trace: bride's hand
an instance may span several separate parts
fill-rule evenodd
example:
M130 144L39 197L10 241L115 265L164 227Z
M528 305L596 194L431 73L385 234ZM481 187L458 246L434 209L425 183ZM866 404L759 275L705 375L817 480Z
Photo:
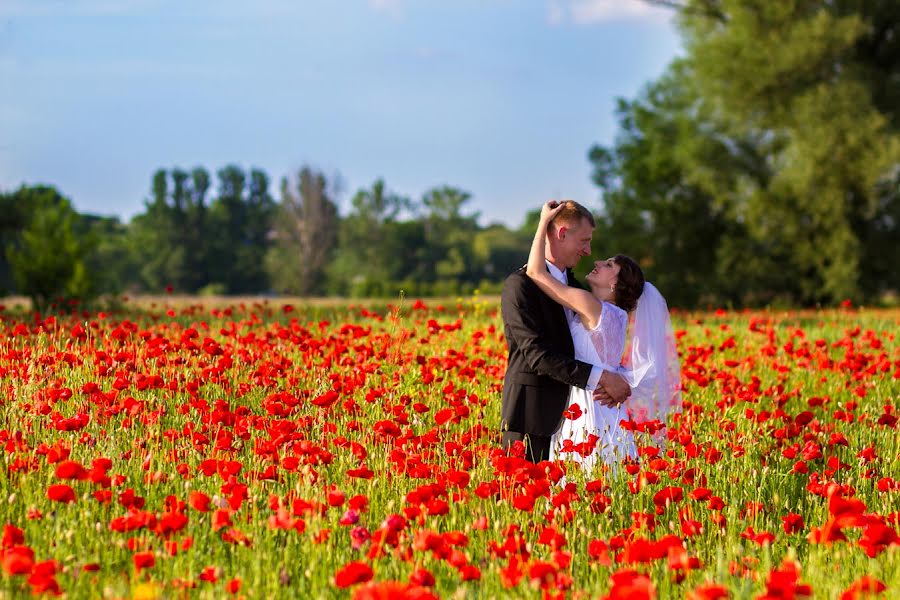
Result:
M631 388L623 377L619 374L604 370L601 375L600 384L593 392L593 399L598 402L607 407L617 407L627 400L631 393Z
M552 200L546 203L542 206L540 218L543 223L548 223L561 211L565 204Z

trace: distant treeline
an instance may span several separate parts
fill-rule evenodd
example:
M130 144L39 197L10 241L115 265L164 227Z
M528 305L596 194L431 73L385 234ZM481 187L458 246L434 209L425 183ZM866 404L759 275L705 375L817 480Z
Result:
M307 167L281 182L278 201L272 196L268 174L256 168L248 172L232 164L216 172L216 186L206 168L159 170L152 176L151 191L143 212L124 224L118 218L79 214L59 191L50 186L24 186L13 192L0 194L0 244L0 292L27 295L41 308L124 293L176 293L222 295L276 294L376 297L451 295L498 291L503 278L525 262L532 231L511 230L502 225L480 226L477 213L466 210L471 195L454 187L433 187L418 202L391 192L381 179L353 194L347 214L340 215L331 183L323 174Z
M599 256L623 253L633 256L675 307L834 304L846 299L873 304L895 296L900 287L900 8L898 1L686 0L662 3L675 9L686 52L636 98L619 100L616 142L589 150L594 180L602 192L593 247ZM395 194L380 180L353 195L349 209L339 214L333 183L309 167L283 181L276 201L265 172L228 166L218 171L215 193L207 169L157 171L144 212L129 222L81 215L53 188L26 187L0 196L0 289L31 296L40 307L64 297L84 299L126 291L240 294L274 293L358 296L447 295L497 291L505 275L525 262L536 215L528 212L520 229L479 225L477 213L468 211L469 194L453 187L436 187L415 201ZM591 268L585 260L580 275Z

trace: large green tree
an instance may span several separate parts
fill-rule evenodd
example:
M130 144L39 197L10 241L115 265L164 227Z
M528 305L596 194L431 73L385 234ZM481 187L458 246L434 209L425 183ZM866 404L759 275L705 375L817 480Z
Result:
M95 274L88 268L89 257L96 246L96 238L84 225L81 217L72 207L69 201L54 188L47 186L22 187L11 195L21 211L21 227L12 237L5 249L15 284L16 292L29 297L35 310L42 312L53 306L63 309L93 299L98 290Z
M764 141L771 176L764 181L742 180L732 208L756 241L769 243L785 252L783 268L793 273L800 287L801 301L830 301L898 287L897 244L890 242L890 228L896 236L896 181L900 155L900 4L892 0L690 0L679 18L694 84L731 138L754 138Z
M604 190L598 246L635 255L673 301L686 305L714 301L753 304L781 301L806 303L833 302L849 297L877 299L882 292L900 288L900 245L896 244L900 222L900 104L900 37L897 28L900 6L896 2L721 0L657 1L677 9L687 52L637 98L619 103L620 132L612 146L591 149L595 180Z
M634 257L673 304L684 306L723 300L736 303L767 302L790 289L792 282L777 265L784 252L769 241L752 239L735 207L744 189L749 185L765 186L771 174L766 165L766 141L751 137L728 136L696 89L688 63L675 62L663 77L649 85L637 100L620 100L617 112L620 130L615 143L610 147L595 146L590 152L594 180L603 190L603 206L594 238L595 252L603 256L621 253Z

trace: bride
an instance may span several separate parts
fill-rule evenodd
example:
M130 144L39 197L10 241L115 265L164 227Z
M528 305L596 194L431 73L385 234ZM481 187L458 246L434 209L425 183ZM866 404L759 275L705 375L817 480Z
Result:
M655 287L645 280L640 267L629 257L622 255L595 262L595 267L585 278L591 291L565 285L549 274L545 257L545 242L548 228L563 205L551 200L542 207L541 216L532 246L526 272L547 295L565 307L577 359L620 374L628 381L633 393L623 406L607 406L593 400L590 392L572 386L562 424L552 437L550 460L571 458L590 471L599 460L610 465L629 457L636 457L636 447L632 433L621 426L622 419L643 422L657 420L665 424L668 413L680 411L681 405L678 357L666 303ZM633 310L634 314L631 347L622 366L629 315Z

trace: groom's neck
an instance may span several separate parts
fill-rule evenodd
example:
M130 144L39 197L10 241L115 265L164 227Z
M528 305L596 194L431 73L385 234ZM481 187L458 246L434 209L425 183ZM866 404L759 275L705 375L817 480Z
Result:
M545 257L547 261L552 264L558 269L562 272L566 272L567 268L562 262L554 257L548 251Z
M553 250L553 246L548 243L544 248L544 258L548 260L546 261L564 273L566 272L566 267L563 262L554 256Z

